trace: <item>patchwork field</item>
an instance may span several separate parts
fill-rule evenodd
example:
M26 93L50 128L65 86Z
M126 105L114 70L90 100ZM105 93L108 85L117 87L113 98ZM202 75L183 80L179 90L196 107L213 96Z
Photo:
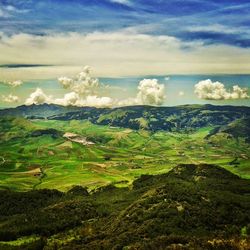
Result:
M167 172L175 166L182 163L187 163L197 164L201 163L216 164L244 178L250 178L250 145L242 138L233 138L222 132L208 137L213 127L204 127L192 132L178 132L135 130L105 125L97 125L87 121L72 120L68 121L48 120L28 120L24 118L9 118L5 117L0 120L1 131L0 136L0 189L7 189L25 191L33 189L54 188L63 191L67 191L75 185L87 186L89 190L112 183L119 187L128 186L137 178L143 174L159 174ZM77 142L65 137L65 133L72 133L79 138L86 140L89 144Z

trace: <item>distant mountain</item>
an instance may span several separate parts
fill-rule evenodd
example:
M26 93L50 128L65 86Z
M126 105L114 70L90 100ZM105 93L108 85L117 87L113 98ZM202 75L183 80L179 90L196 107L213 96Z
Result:
M43 119L49 116L55 115L57 114L61 114L73 111L78 111L82 109L77 107L72 106L66 107L58 105L50 104L45 104L37 105L33 104L33 105L26 106L28 105L22 105L15 108L9 108L0 110L0 116L19 116L27 118L27 117L32 118L38 118Z
M244 137L245 137L246 141L246 142L250 143L250 117L245 117L247 118L238 119L224 126L213 128L215 129L211 130L209 134L206 138L210 138L210 137L219 133L224 133L228 134L234 138L239 139L237 138Z
M114 108L77 107L70 106L66 107L57 105L41 104L43 105L20 106L16 108L0 110L0 115L5 116L21 116L32 119L68 120L88 120L95 124L114 126L135 129L144 129L152 131L162 130L169 131L187 131L209 126L226 126L235 121L245 119L246 126L250 127L249 121L250 115L250 107L238 106L224 106L202 105L187 105L172 107L137 106L133 106Z

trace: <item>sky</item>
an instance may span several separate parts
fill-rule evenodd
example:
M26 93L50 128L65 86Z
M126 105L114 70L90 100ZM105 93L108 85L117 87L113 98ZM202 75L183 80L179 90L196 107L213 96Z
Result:
M0 0L0 106L13 105L42 101L62 104L107 106L137 104L167 105L166 98L168 91L166 84L165 77L175 75L204 75L199 81L194 81L189 89L189 98L184 102L199 102L199 100L228 102L234 104L238 100L244 100L244 105L249 96L249 85L240 80L232 85L230 81L222 82L206 75L225 74L250 74L250 0L226 0L222 1L208 0L78 0ZM132 94L122 100L123 92L116 89L122 88L119 79L126 79L126 85L130 86L129 81L138 78L138 82L126 91ZM117 79L110 85L99 80L104 78ZM184 98L185 94L180 84L178 94ZM94 87L87 77L99 82ZM90 65L92 71L86 73L85 65ZM32 87L29 92L25 92L27 84ZM150 79L146 76L155 76ZM118 97L113 97L116 92Z

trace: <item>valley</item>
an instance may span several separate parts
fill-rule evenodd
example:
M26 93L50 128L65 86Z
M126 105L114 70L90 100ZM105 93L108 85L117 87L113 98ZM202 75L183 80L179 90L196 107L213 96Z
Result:
M43 105L35 107L27 107L27 114L23 117L17 113L15 117L6 115L0 119L1 132L0 137L1 159L0 170L1 174L0 187L20 191L45 188L55 188L62 191L66 191L75 185L87 186L90 190L113 183L119 187L129 186L132 182L142 174L159 174L167 172L175 166L181 163L198 164L205 163L218 165L244 178L250 178L250 147L248 142L249 130L249 108L236 107L232 112L226 108L218 107L214 112L206 110L202 107L191 107L162 108L148 107L147 113L138 113L138 109L143 110L139 107L134 107L123 108L123 113L119 110L107 110L91 108L91 113L87 107L81 111L77 111L71 119L66 119L68 113L60 107L62 113L55 118L51 114L56 111L52 105L50 115L39 119L29 114L39 112L41 117L44 113L40 111ZM158 117L169 121L169 126L165 129L159 129L161 123ZM150 126L135 128L133 120L142 121ZM89 119L81 119L76 117L78 112L91 114ZM182 127L183 116L190 116L189 121L185 122L186 127ZM99 115L99 123L90 119ZM114 125L119 124L122 119L124 127ZM200 124L195 123L198 115ZM180 124L174 129L172 124ZM164 112L171 115L162 116ZM217 108L210 106L212 110Z
M0 250L250 250L250 26L250 0L211 1L193 0L36 0L0 0Z
M165 107L124 107L120 109L73 108L66 107L47 105L20 106L14 109L0 110L0 250L43 249L156 249L167 245L169 249L190 249L207 250L224 249L247 250L250 243L249 238L250 223L249 212L250 147L249 140L249 127L250 108L242 107L186 105L171 108Z

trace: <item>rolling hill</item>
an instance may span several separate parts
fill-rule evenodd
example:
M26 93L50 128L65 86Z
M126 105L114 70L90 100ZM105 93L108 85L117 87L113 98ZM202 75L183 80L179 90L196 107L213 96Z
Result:
M172 107L135 106L118 108L91 108L66 107L46 104L42 105L21 106L13 109L0 110L0 249L6 250L99 249L150 249L245 250L249 249L250 215L250 148L249 137L250 107L242 107L202 105L191 105Z
M67 193L63 193L56 190L41 190L22 193L7 191L0 191L1 222L0 227L0 249L150 249L240 249L247 250L250 243L248 237L250 226L250 181L242 179L223 169L214 165L190 165L179 165L166 174L153 176L145 175L134 181L131 189L125 188L117 188L111 185L100 188L90 193L80 187L75 187Z

